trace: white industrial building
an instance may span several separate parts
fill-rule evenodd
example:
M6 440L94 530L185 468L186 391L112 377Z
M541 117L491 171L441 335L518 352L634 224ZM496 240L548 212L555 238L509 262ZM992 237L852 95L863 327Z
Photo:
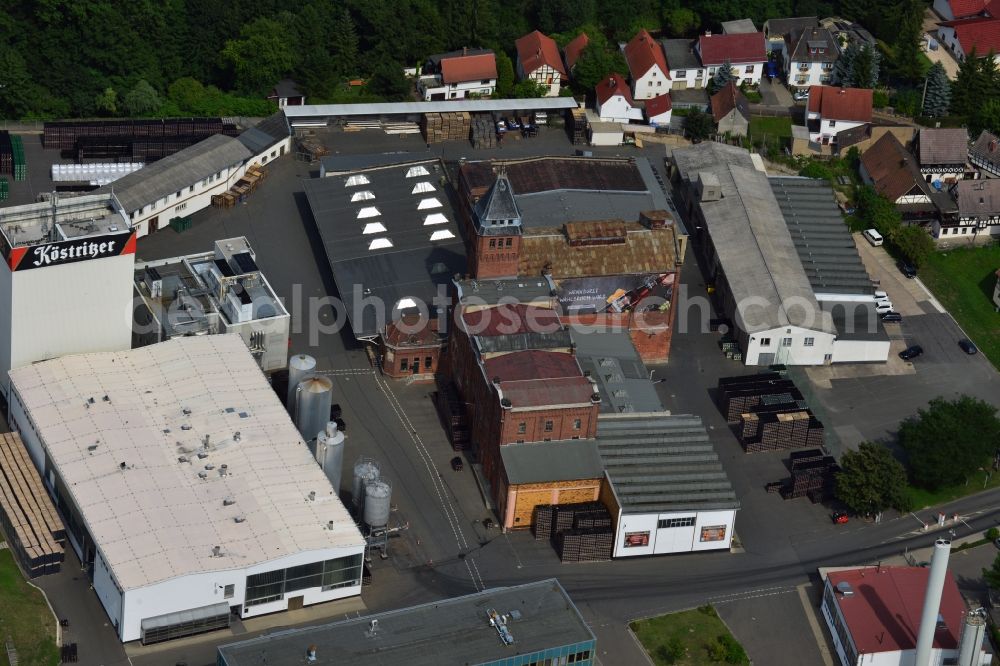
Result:
M234 186L252 164L263 164L287 153L290 147L291 133L285 113L280 111L255 126L245 131L238 137L215 135L133 172L98 190L98 194L113 195L139 238L166 226L174 218L188 216L211 205L212 196L224 193Z
M718 302L725 316L733 322L735 339L747 365L815 365L846 362L886 362L890 343L874 310L873 288L858 265L856 249L847 243L842 222L830 223L831 192L809 191L816 186L804 179L799 190L787 179L769 179L744 149L712 142L674 151L672 178L678 185L681 207L692 235L696 237ZM779 190L783 199L780 204L775 191ZM810 220L816 214L827 218Z
M699 416L671 415L662 413L601 414L599 418L597 444L600 456L605 466L606 478L600 497L611 512L615 531L613 557L622 557L730 549L736 513L741 505L716 453Z
M50 201L0 209L0 242L5 260L0 271L0 394L7 395L9 380L8 371L31 363L72 353L126 350L131 346L131 281L135 249L135 235L109 195L92 194L83 196L54 195Z
M235 333L241 336L264 371L268 372L287 367L290 316L256 263L256 256L245 236L216 241L213 251L148 262L138 262L135 267L135 290L142 303L136 310L133 335L133 347L152 344L180 336Z
M232 616L245 618L360 594L364 540L241 338L234 335L184 337L125 352L81 354L37 363L11 371L10 416L66 521L68 538L87 569L95 590L120 640L150 643L226 626Z

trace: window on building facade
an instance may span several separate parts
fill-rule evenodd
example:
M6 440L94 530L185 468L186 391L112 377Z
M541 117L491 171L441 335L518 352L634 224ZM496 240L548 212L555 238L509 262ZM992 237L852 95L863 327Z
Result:
M489 247L491 248L495 248L496 246L496 239L490 239L489 243Z
M836 121L834 120L830 120L829 123L829 125L831 128L836 126Z
M807 337L805 338L804 339L804 343L803 343L805 347L810 347L814 346L814 338L812 337Z
M675 71L675 77L678 78L685 78L686 76L686 71L684 70L679 70Z
M525 434L526 432L526 423L521 421L518 425L518 434Z
M745 69L745 73L749 74L753 74L755 66L753 65L747 65Z
M792 345L792 338L790 337L785 337L783 338L782 339L782 347L791 347Z
M581 419L575 419L573 425L574 430L578 430L582 427L582 423Z
M227 599L233 598L234 594L235 584L228 584L224 586L224 598Z
M694 526L695 522L695 517L687 517L683 518L660 519L659 518L657 528L659 529L686 527Z
M404 371L408 370L408 359L402 359L400 363L400 371Z
M512 247L512 238L507 238L505 242L506 247L508 247L508 248Z
M432 365L432 358L431 356L427 356L424 360L425 368L430 369Z
M544 426L545 433L546 432L552 432L554 427L553 421L551 420L546 420Z
M320 588L324 591L335 588L360 584L362 561L362 553L335 559L311 563L247 576L245 606L251 606L280 600L284 594L305 589Z
M768 347L771 343L771 339L768 337L764 337L766 338L761 338L760 342L760 346L764 347Z

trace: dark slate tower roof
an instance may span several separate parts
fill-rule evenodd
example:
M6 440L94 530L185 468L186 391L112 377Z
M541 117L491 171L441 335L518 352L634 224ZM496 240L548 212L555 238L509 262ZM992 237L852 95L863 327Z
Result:
M476 204L473 211L478 235L512 235L521 233L521 216L514 195L513 189L505 171L501 170L491 188Z

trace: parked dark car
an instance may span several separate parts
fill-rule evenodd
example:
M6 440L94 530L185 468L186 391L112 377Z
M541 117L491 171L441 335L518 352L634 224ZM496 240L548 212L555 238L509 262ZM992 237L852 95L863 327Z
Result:
M923 351L922 347L918 345L913 345L908 347L899 353L899 357L904 360L911 360L921 355L922 355Z
M902 321L902 315L899 313L894 311L890 311L882 314L881 318L884 323L898 323Z
M974 343L970 339L964 338L958 341L959 346L966 354L971 355L978 353L978 349Z
M342 409L340 404L336 403L331 405L330 414L330 420L335 421L342 417Z
M451 466L454 471L462 471L464 468L463 460L459 455L451 459Z
M912 279L917 276L917 270L915 266L905 261L901 261L899 264L900 271L904 274L905 277Z

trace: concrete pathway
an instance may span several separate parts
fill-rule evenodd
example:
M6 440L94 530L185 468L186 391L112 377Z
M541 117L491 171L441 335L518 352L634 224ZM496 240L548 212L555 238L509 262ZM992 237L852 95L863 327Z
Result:
M959 68L959 64L952 53L943 45L943 44L939 44L938 50L929 50L925 52L928 58L933 62L941 62L949 79L956 80ZM923 27L925 33L925 37L937 41L937 25L942 19L929 8L925 12Z
M763 99L763 104L767 106L792 107L795 103L791 93L780 81L776 80L770 81L763 79L760 84L759 89Z

